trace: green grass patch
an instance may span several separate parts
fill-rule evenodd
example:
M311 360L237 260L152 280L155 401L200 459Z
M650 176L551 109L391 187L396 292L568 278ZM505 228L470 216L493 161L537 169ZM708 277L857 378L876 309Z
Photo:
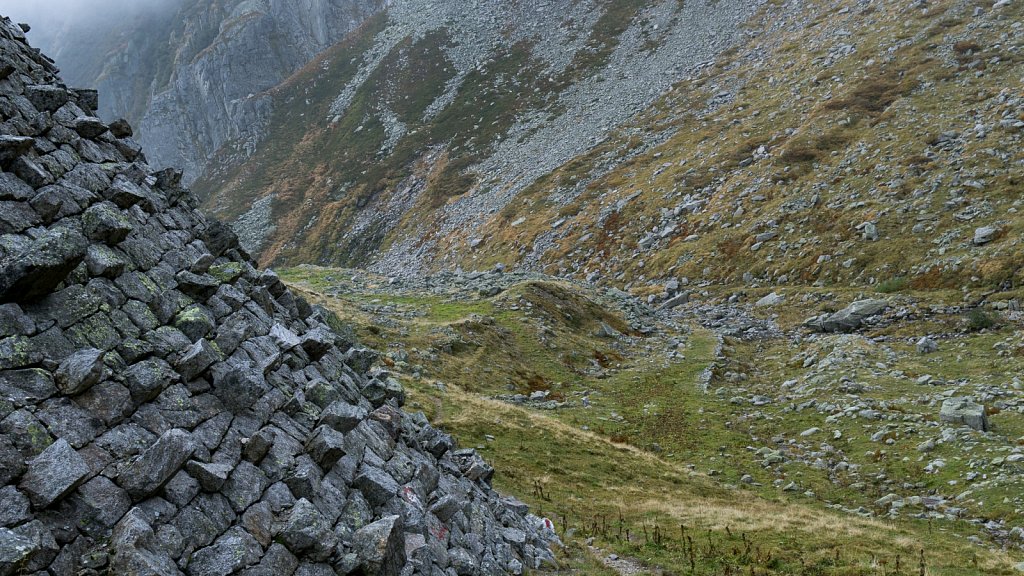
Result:
M909 280L905 277L896 277L880 282L876 287L876 292L886 294L902 292L909 288Z

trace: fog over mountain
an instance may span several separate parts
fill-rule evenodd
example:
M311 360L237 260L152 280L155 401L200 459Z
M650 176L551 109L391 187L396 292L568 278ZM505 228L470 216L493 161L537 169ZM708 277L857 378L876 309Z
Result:
M262 95L310 61L317 53L334 44L382 6L381 0L228 1L182 0L133 1L129 0L12 2L0 0L0 12L31 26L30 41L55 60L67 85L100 90L99 116L109 122L122 117L132 122L156 166L182 165L188 182L197 175L205 161L228 140L243 138L268 114L268 101Z
M104 36L118 35L136 29L142 24L139 19L172 13L182 6L184 0L0 0L0 12L19 23L27 23L33 28L28 35L35 45L58 60L61 56L60 51L71 44L63 39L68 36L79 38L84 33L98 33ZM88 49L81 44L72 44L79 50Z
M52 32L39 28L54 24L65 25L71 23L79 24L93 22L124 22L125 16L164 11L176 8L182 4L182 0L0 0L0 12L19 22L27 22L35 28L33 36L52 36Z
M31 29L28 35L31 42L56 61L65 82L71 85L101 89L104 95L100 105L100 114L109 120L123 116L133 120L140 118L148 104L145 74L139 73L166 51L167 38L184 0L0 0L0 12L17 22L30 24Z

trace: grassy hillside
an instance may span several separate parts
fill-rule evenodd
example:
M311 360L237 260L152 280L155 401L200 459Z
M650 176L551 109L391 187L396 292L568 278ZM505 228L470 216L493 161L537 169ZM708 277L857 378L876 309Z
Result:
M1012 574L1021 557L1016 538L1004 534L1024 520L1018 458L1014 458L1024 426L1016 393L1003 392L1006 375L1024 367L1016 354L992 355L995 343L1019 342L1019 334L1009 328L963 333L959 315L881 325L865 335L842 335L796 342L789 338L723 339L688 315L679 318L645 309L633 299L613 291L594 292L579 285L537 276L443 276L427 281L393 281L350 270L301 267L281 273L292 286L334 311L365 345L382 351L381 363L406 385L410 408L423 411L467 446L478 448L497 468L496 485L553 519L567 544L565 572L585 574L646 573L691 574L921 574L964 574ZM947 388L994 394L991 433L955 429L956 440L943 440L935 403L927 401ZM956 334L933 355L920 356L904 338L927 328ZM880 412L879 419L827 417L844 411L816 408L857 401ZM790 332L803 307L783 305L760 315ZM622 558L615 569L603 566L611 553ZM939 441L929 452L917 447L931 438ZM917 382L923 373L932 376L932 385ZM882 345L865 336L894 338Z

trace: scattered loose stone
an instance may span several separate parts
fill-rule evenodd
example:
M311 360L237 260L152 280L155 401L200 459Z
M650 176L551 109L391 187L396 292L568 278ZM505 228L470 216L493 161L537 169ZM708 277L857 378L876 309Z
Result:
M934 340L928 337L923 337L917 341L916 346L917 351L921 354L930 354L938 351L938 343Z
M877 300L863 300L854 302L844 309L834 314L811 318L805 322L806 326L824 332L851 332L857 330L867 318L877 315L890 306L889 300L879 299Z
M977 246L982 246L992 242L999 231L997 228L990 226L976 228L973 239L973 244Z
M765 307L774 306L780 304L784 299L784 297L777 293L773 292L758 300L755 304L755 306L760 307Z

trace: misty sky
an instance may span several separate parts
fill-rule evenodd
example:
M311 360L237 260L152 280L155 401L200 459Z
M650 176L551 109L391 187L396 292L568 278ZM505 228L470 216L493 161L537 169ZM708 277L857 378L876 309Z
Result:
M106 18L123 16L127 13L137 13L142 10L163 7L171 4L178 5L182 0L0 0L0 14L11 17L15 22L26 22L34 26L44 26L48 23L73 24L75 19L93 22Z

